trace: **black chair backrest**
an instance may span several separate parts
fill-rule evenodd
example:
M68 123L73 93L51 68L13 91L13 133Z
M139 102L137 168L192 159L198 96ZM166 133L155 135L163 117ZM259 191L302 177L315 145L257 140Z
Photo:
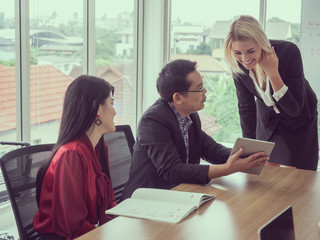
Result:
M135 141L132 132L130 125L116 125L116 132L104 134L104 140L109 150L109 166L112 185L115 195L116 202L119 202L125 185L129 177L129 171L131 164L133 150L133 146Z
M4 141L0 140L0 145L2 145L1 150L0 148L1 152L0 157L6 153L15 149L19 146L20 147L26 146L30 146L30 144L26 142L18 141ZM9 197L7 192L2 174L0 173L0 204L9 200ZM2 153L5 152L4 154Z
M36 200L36 178L37 172L43 162L47 160L49 157L54 144L43 144L39 145L29 146L23 148L17 149L7 153L1 157L0 162L2 172L11 203L19 234L20 240L39 239L38 233L33 230L32 221L35 214L38 208Z

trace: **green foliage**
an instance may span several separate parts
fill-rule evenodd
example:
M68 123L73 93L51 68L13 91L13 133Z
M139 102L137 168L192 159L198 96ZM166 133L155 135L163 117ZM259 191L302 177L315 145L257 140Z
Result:
M112 30L99 29L95 32L97 32L96 51L96 64L101 66L105 66L109 64L115 58L115 54L116 44L118 40L118 37Z
M95 62L96 66L106 66L111 65L111 61L109 58L109 60L101 58L97 58Z
M200 55L210 55L212 54L212 50L211 47L204 42L203 42L197 46L195 50L189 50L188 49L187 54Z
M30 64L32 65L36 65L38 63L38 59L39 53L38 49L31 46L30 47Z
M30 65L36 65L38 62L38 58L36 58L40 55L37 53L37 49L32 47L31 45L30 48ZM14 66L16 65L16 61L15 59L11 59L6 61L4 60L0 60L0 65L7 66Z
M0 61L0 65L7 66L15 66L15 62L16 63L14 59L12 59L7 61L1 60Z
M292 38L294 39L298 38L296 39L299 39L300 33L300 24L296 23L291 23L292 34Z
M241 136L241 132L239 116L237 103L237 99L236 92L232 77L207 76L206 75L205 82L205 86L207 90L206 98L207 97L205 106L204 111L213 116L217 119L216 123L224 127L218 132L212 136L216 141L221 142L230 143L234 143L236 139Z
M96 28L96 66L105 66L110 65L115 58L116 58L115 54L116 44L118 42L119 38L114 31L101 28ZM69 21L67 25L60 25L59 30L68 36L82 36L82 30L83 30L81 26L77 24L78 18L77 14L75 12L73 19ZM80 52L76 52L72 57L77 58L82 58L82 49Z

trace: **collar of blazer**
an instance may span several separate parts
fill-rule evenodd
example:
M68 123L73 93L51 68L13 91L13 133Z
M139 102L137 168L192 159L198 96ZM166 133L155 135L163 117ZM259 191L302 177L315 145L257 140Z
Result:
M236 81L242 81L242 82L253 95L261 99L261 98L258 94L255 88L253 80L249 75L249 70L245 68L240 64L239 63L240 68L244 71L245 74L238 77L236 77ZM274 92L273 91L270 81L269 82L269 87L271 96L272 96Z

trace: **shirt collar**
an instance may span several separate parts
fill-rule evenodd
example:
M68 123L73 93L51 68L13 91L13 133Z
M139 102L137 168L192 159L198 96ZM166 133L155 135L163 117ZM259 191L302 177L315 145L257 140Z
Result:
M169 101L168 103L169 105L175 114L178 121L180 125L184 126L184 128L189 128L193 122L192 121L190 117L191 116L187 116L185 119Z

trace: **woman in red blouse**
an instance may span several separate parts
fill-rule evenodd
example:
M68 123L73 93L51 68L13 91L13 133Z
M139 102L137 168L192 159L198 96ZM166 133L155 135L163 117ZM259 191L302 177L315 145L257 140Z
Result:
M114 118L116 112L113 106L113 96L114 88L105 80L94 76L82 75L74 80L68 87L65 96L58 140L48 161L40 168L37 178L37 199L39 208L33 219L33 228L40 233L40 239L73 239L110 220L112 216L105 215L105 210L109 209L116 205L114 201L114 195L110 180L108 158L108 150L103 139L103 133L115 132Z

